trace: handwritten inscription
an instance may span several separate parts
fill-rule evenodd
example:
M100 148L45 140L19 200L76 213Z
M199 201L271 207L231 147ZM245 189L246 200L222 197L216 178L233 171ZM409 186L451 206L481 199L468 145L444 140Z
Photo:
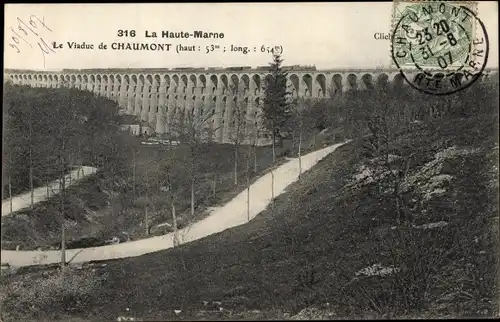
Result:
M16 17L17 23L16 28L10 27L11 34L9 40L9 47L13 48L17 53L21 53L22 47L28 47L31 49L35 49L39 50L43 57L44 68L45 67L46 55L52 53L56 53L54 49L50 47L45 39L45 35L52 32L52 29L47 26L43 17L41 18L35 15L30 15L27 23L19 17Z

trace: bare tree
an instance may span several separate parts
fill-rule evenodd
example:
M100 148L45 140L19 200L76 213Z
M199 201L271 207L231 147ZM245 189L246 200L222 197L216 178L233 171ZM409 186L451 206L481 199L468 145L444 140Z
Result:
M238 183L238 169L239 149L241 144L245 142L247 131L247 119L246 114L247 104L243 101L239 100L239 93L237 88L233 85L231 85L231 90L235 98L234 104L233 117L233 128L231 134L231 140L234 145L234 184L237 185Z
M257 155L257 151L258 139L260 134L260 130L262 125L262 119L261 114L257 113L255 116L254 123L254 134L252 137L252 144L254 160L253 164L254 166L254 171L256 174L258 170ZM260 103L257 103L256 109L259 110L260 108Z
M404 127L406 122L405 116L399 113L399 107L395 99L390 99L383 93L378 93L378 95L374 95L370 104L357 117L361 119L359 124L361 128L367 128L369 134L363 137L364 146L363 147L365 152L372 157L371 164L374 168L373 174L374 180L377 181L379 193L381 192L382 188L381 180L385 180L390 185L397 215L396 219L398 224L408 215L404 203L402 191L402 185L406 178L410 167L410 163L415 151L408 155L403 155L404 151L397 146L396 139L400 130Z
M213 117L213 113L210 111L205 111L202 107L197 110L195 109L182 109L174 120L173 124L174 131L179 140L182 145L187 146L188 152L186 161L189 167L191 191L191 216L194 217L195 213L195 188L197 176L197 163L200 157L200 149L203 142L207 142L210 133L209 120Z
M247 165L246 172L246 176L247 194L247 220L250 221L250 168L252 152L254 148L255 143L252 145L248 145Z
M293 108L291 120L291 126L293 130L294 136L298 131L298 151L299 173L299 179L302 174L302 161L301 156L304 131L308 129L310 125L309 122L308 113L311 110L312 102L310 99L298 98L293 105Z
M80 139L81 135L80 131L81 129L79 120L77 115L72 108L72 92L67 92L56 99L61 100L52 105L57 109L57 114L60 118L61 122L59 122L51 138L52 142L51 146L54 148L54 155L57 159L58 176L59 184L59 190L58 199L61 224L61 267L63 272L67 263L66 258L66 230L65 225L66 211L65 207L66 197L66 170L70 162L70 157L76 146L75 142ZM49 105L50 102L44 102Z
M209 166L211 170L212 174L212 179L211 177L212 182L211 186L212 192L212 197L215 201L217 194L217 189L219 177L219 173L221 172L222 168L222 158L220 158L219 151L217 148L217 143L213 141L213 135L210 135L217 129L211 128L208 130L210 131L207 148L208 158L210 164Z
M28 129L28 142L29 148L28 146L29 156L29 170L30 194L30 208L33 209L34 203L34 195L33 174L33 113L31 104L29 104Z

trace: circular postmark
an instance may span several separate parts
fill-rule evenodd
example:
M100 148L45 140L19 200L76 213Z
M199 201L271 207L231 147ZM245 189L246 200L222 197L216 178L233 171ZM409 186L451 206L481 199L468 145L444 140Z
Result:
M416 2L395 2L394 9L395 14L393 19L396 19L392 37L391 55L394 63L410 86L425 93L437 95L448 95L464 89L470 86L480 78L486 66L489 49L488 37L483 23L474 12L475 3L471 2L453 3L441 1L428 2L424 1Z

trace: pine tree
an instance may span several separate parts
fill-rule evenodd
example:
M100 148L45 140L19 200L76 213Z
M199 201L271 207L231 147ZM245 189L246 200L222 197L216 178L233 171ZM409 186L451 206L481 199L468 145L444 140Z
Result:
M262 105L263 119L263 125L272 134L273 154L273 163L275 160L275 149L277 140L278 138L281 145L284 137L283 133L288 120L291 114L291 105L289 101L289 98L291 94L287 89L287 73L282 68L282 64L283 60L279 54L273 54L273 62L270 63L270 72L271 74L266 77L266 83L264 89L264 104Z

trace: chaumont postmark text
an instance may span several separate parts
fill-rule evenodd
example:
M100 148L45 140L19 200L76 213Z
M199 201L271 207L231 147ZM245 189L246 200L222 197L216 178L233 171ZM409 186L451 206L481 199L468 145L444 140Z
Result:
M470 86L481 76L486 65L488 54L488 37L483 24L476 14L476 4L472 2L424 1L396 1L394 5L393 18L393 31L391 43L391 54L394 65L398 68L411 86L426 93L440 95L447 95ZM414 75L410 79L409 70Z

